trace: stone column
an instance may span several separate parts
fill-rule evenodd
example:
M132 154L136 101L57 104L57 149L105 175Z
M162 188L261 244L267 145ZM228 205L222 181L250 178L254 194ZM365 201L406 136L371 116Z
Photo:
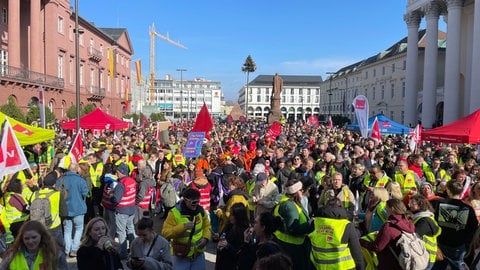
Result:
M460 55L461 13L464 0L447 0L448 21L447 28L447 38L445 70L444 95L444 102L443 123L447 124L460 118L463 113L460 108L464 106L460 106Z
M8 3L8 65L14 67L19 68L21 67L20 58L20 49L21 51L20 44L20 0L9 0Z
M480 56L480 0L476 0L474 4L474 12L473 35L472 58L473 59L472 63L471 72L471 84L470 82L471 90L471 94L469 99L470 105L470 113L480 108L480 89L477 87L480 86L480 60L479 62Z
M418 82L418 31L421 18L420 14L417 12L412 12L404 15L404 19L407 25L408 29L407 49L406 72L406 81L405 85L406 87L404 104L405 118L405 124L414 126L417 121L416 110L417 104Z
M30 59L30 70L37 72L42 72L42 57L43 47L41 43L41 29L40 25L41 21L40 14L40 0L30 0L30 47L29 51Z
M440 7L434 2L429 4L425 7L426 27L426 43L424 65L422 109L422 125L426 128L431 128L434 123L435 119L436 94L437 82L438 33L438 22L440 11Z

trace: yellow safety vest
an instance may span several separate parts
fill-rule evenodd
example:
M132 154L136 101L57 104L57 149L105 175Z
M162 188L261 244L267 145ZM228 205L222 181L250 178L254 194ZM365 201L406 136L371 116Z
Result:
M11 192L7 192L4 196L1 201L2 205L5 204L3 209L2 210L2 214L4 214L3 219L4 220L6 221L4 225L6 234L6 242L7 244L12 243L14 239L12 234L10 230L10 225L15 222L19 222L28 220L29 216L27 213L20 211L16 208L9 204L9 203L11 196L15 193ZM15 195L21 196L21 194L17 194Z
M377 270L379 262L378 261L377 254L374 252L365 248L362 245L361 250L366 263L366 265L365 269L368 270ZM373 242L375 239L378 232L376 231L371 233L370 233L361 237L361 239L365 240L369 242Z
M186 258L193 257L197 254L202 253L206 248L198 249L196 243L202 239L203 235L203 222L202 213L198 213L194 218L195 220L195 224L194 231L191 242L190 250ZM182 215L177 207L174 207L171 211L176 220L177 224L184 224L190 222L188 215ZM183 244L187 244L190 236L191 230L185 230L180 237L173 239L172 241ZM173 254L173 248L171 248L171 253Z
M413 171L409 170L405 176L400 172L396 172L395 175L395 180L400 186L402 191L402 195L404 196L410 192L411 188L416 188L414 173Z
M346 226L351 222L345 219L319 218L314 218L314 224L315 228L313 232L308 235L311 241L312 247L310 254L310 259L317 270L331 270L355 269L355 262L351 254L348 244L341 241L345 231Z
M283 242L296 245L301 245L304 243L305 237L301 236L295 236L291 235L286 232L282 231L285 228L281 228L281 230L276 230L274 233L277 239ZM299 217L299 223L302 224L309 222L307 217L303 211L303 209L294 202L289 199L286 195L283 195L278 205L275 207L274 212L274 216L282 218L280 214L279 215L279 210L280 206L284 203L289 202L293 203L297 209Z
M99 162L96 163L91 165L90 164L89 170L90 178L94 187L99 188L101 185L101 177L103 173L103 169L104 169L103 163ZM95 168L94 166L95 164Z
M28 264L24 256L22 251L16 251L15 255L10 264L10 269L29 269ZM43 253L40 249L37 256L35 259L32 270L46 270L45 266L43 266L44 261L43 258Z
M437 238L441 233L442 232L441 228L438 224L434 218L433 214L432 216L428 216L434 223L439 229L436 234L432 236L424 235L423 236L422 240L424 241L426 250L428 251L430 260L431 263L435 263L436 259L436 255L438 247L437 244ZM423 217L418 217L413 220L414 224L415 224Z
M252 200L252 196L255 185L255 181L251 180L248 180L246 183L246 189L248 196L249 194L248 206L248 210L250 211L254 211L255 209L255 205Z
M49 196L50 207L50 211L52 219L52 223L49 229L53 229L58 227L61 223L60 212L59 214L60 206L60 191L52 190L54 189L44 188L45 189L41 189L38 191L38 195L37 197L37 192L33 193L32 197L31 202L35 199L39 197L41 198L45 198L49 193L53 193Z

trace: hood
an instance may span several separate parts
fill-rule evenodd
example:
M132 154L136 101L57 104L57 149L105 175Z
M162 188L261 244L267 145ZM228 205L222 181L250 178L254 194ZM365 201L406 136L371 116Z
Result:
M334 218L339 219L348 218L347 212L345 208L341 207L329 206L324 206L318 210L319 217Z
M415 232L415 227L412 221L408 220L405 218L400 214L389 215L388 222L389 222L394 226L404 231L411 233Z
M233 190L227 195L225 199L226 199L227 202L233 195L240 195L244 196L244 197L247 201L249 198L248 194L246 192L239 189L235 189Z

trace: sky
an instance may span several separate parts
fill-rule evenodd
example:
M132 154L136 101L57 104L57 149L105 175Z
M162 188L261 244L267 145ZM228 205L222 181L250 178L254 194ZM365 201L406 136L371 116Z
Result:
M168 35L173 40L185 45L188 49L182 49L156 37L155 44L155 77L162 80L168 74L180 80L180 72L176 69L187 69L183 73L183 80L191 80L198 78L221 82L225 100L237 100L239 91L246 82L246 75L241 68L247 56L251 55L257 66L256 72L250 74L250 81L259 75L319 75L326 79L326 72L332 72L383 51L407 35L407 28L403 18L406 8L407 0L301 0L294 1L280 0L273 1L263 0L141 0L136 1L118 0L78 0L79 16L99 27L114 28L126 28L134 50L133 60L142 60L142 75L148 78L150 70L150 42L149 27L154 23L157 34ZM75 2L71 0L72 8Z

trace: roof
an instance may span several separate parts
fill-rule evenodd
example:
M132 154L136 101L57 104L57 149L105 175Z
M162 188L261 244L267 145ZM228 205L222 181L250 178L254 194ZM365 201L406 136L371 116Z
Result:
M285 86L289 85L294 86L320 86L323 77L319 76L294 75L281 75L279 74L283 80L283 85ZM253 80L248 84L250 85L272 85L274 75L259 75Z
M128 29L124 28L97 28L99 29L109 36L114 40L117 41L120 36Z
M408 36L403 38L385 50L380 52L377 54L368 58L362 60L353 64L342 68L337 71L333 76L348 74L348 73L353 72L363 66L368 65L381 60L389 58L402 53L405 53L407 49L407 42ZM446 49L446 33L439 30L438 35L438 44L440 49ZM423 29L418 32L418 45L421 50L425 47L425 39L426 31L427 30Z

